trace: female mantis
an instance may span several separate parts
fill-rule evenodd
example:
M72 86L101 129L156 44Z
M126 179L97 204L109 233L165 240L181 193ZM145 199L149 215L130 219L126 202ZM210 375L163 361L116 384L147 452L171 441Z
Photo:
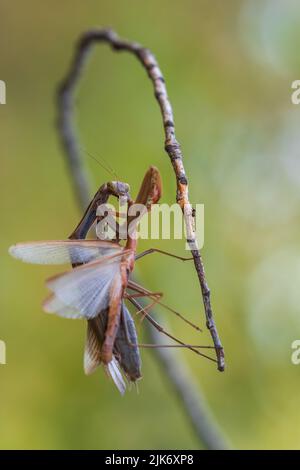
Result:
M159 250L148 250L140 255L136 255L137 242L136 235L138 217L127 214L128 237L124 247L117 242L97 240L85 240L86 235L96 219L99 205L105 203L111 195L127 201L130 209L135 203L144 213L151 210L152 205L159 201L162 189L160 174L155 167L150 167L145 176L135 202L130 199L128 184L118 182L112 182L102 186L97 192L80 222L68 240L30 242L14 245L9 250L11 255L26 262L42 264L62 264L70 261L74 269L48 279L47 286L53 292L43 305L45 311L69 318L84 318L88 320L88 327L84 358L84 369L87 374L93 372L98 365L102 363L122 394L126 387L121 371L125 374L129 381L134 382L141 377L141 364L139 347L153 347L153 345L139 345L133 321L123 299L128 299L157 329L178 343L213 361L209 356L199 352L198 348L211 346L193 346L187 345L168 333L149 315L148 311L154 303L159 303L162 294L150 292L129 279L129 275L133 271L135 260L146 254ZM138 297L149 297L153 302L143 309L137 301ZM174 313L199 330L200 329L173 310L169 309ZM134 292L129 294L128 289Z

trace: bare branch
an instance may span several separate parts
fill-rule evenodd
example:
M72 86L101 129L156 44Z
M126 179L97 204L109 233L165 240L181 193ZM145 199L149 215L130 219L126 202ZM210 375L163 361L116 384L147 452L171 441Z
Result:
M168 98L164 79L155 58L151 52L137 43L120 39L114 31L101 29L87 31L80 38L69 70L58 91L58 129L65 151L75 195L81 209L85 209L90 201L90 180L81 154L73 119L74 92L84 68L85 64L93 45L99 42L108 42L115 51L127 51L133 53L139 60L146 70L153 84L156 98L160 106L165 133L165 148L171 160L176 177L177 187L176 199L184 213L188 240L201 288L205 310L207 325L213 339L219 371L224 371L224 354L214 321L210 300L210 292L206 280L202 261L196 242L193 211L188 198L188 185L179 144L176 139L172 108ZM207 448L227 448L226 443L212 421L204 402L191 378L186 371L184 365L168 351L157 349L156 353L160 364L164 367L165 373L181 399L186 413L189 417L196 431L198 436ZM149 328L148 331L155 343L160 343L159 335Z
M66 78L59 89L59 116L58 125L66 152L68 156L70 168L73 168L73 177L76 190L75 194L81 205L85 207L88 203L87 196L89 186L85 168L82 161L72 125L73 99L74 91L92 47L97 42L108 42L115 51L127 51L134 54L146 70L153 84L156 98L159 104L162 115L165 134L165 148L170 158L176 176L177 188L176 199L184 214L187 234L187 239L194 261L195 267L200 284L206 317L206 323L214 343L219 371L224 371L225 366L224 351L218 334L213 315L210 298L210 290L207 284L203 262L197 244L193 210L188 197L188 184L183 162L183 158L179 143L176 139L174 121L172 108L168 97L164 78L155 58L149 49L143 47L137 43L120 39L113 30L91 30L82 35L79 41L72 64Z

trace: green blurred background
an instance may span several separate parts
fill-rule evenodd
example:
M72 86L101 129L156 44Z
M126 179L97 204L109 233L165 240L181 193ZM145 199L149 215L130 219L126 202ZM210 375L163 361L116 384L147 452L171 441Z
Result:
M150 2L89 0L41 1L0 0L0 78L7 84L7 104L0 106L1 132L0 146L1 164L1 257L0 338L7 344L7 365L0 365L0 448L80 448L196 448L201 447L151 351L142 351L144 377L139 386L139 395L133 389L122 398L100 370L90 378L83 375L82 364L85 324L80 321L69 321L42 313L41 303L46 294L44 279L58 271L57 267L25 265L9 257L7 247L17 241L66 238L80 218L55 127L56 111L54 95L57 85L67 70L78 35L93 26L111 26L122 36L141 42L154 51L164 73L174 110L177 135L184 152L192 203L205 203L205 244L203 253L217 324L226 350L227 370L222 375L209 363L186 351L182 356L204 394L218 423L234 448L300 448L299 407L300 366L291 364L291 341L300 338L299 184L300 180L299 140L300 108L291 104L291 82L300 78L300 5L298 1L256 0L154 0ZM104 45L95 51L81 85L77 100L77 122L84 147L94 155L105 158L123 179L131 184L134 194L145 171L151 163L160 168L164 183L163 202L174 202L175 184L170 162L164 151L161 118L150 83L137 61L127 54L114 54ZM136 271L146 287L165 292L165 301L204 326L204 314L193 266L155 255L139 262ZM185 254L183 241L142 242L141 248L153 246ZM86 156L95 187L112 177ZM195 333L167 314L169 326L180 336L195 342ZM202 341L210 339L205 331Z

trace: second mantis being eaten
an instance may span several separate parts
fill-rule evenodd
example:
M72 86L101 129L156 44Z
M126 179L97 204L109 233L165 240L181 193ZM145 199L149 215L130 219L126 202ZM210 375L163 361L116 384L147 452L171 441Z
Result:
M179 313L160 302L162 292L152 292L139 285L130 278L136 260L151 253L157 252L185 261L191 259L177 256L161 250L151 248L137 255L137 226L141 216L151 210L152 205L157 203L161 197L162 185L159 171L154 167L150 167L146 173L135 201L131 200L128 184L117 181L107 183L100 187L76 228L67 240L45 241L19 243L10 247L9 254L26 262L41 264L63 264L71 262L73 269L48 279L47 286L52 292L43 304L44 311L68 318L84 318L88 321L84 360L84 369L86 374L91 374L101 363L112 378L122 395L126 388L124 376L131 382L136 382L141 376L141 361L139 348L164 347L185 347L214 362L216 360L198 350L202 348L213 348L213 346L194 346L185 343L166 331L148 312L157 302L200 332L199 328ZM128 205L127 220L127 239L124 247L120 243L117 232L115 241L91 240L85 238L95 222L101 223L101 217L97 216L99 206L106 203L110 196L117 197L121 202L125 201ZM140 344L138 341L134 322L124 301L129 301L145 319L163 334L175 341L176 345L164 345ZM145 307L139 304L138 298L149 298L151 303ZM135 204L139 209L139 216L129 214Z

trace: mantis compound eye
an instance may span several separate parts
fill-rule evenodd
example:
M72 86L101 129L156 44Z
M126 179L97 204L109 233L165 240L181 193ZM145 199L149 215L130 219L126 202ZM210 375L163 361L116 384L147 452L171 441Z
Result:
M112 194L118 197L128 199L129 197L130 186L126 183L118 181L113 181L106 184L108 189L111 193Z

